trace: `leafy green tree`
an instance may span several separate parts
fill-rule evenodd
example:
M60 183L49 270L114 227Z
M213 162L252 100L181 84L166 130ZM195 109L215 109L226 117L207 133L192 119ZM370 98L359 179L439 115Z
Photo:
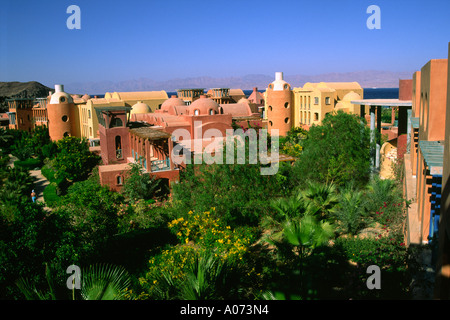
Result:
M188 164L185 170L180 172L180 183L174 185L172 189L174 208L180 212L186 212L193 210L198 212L207 211L212 207L216 208L215 213L228 224L233 227L240 225L257 225L260 218L268 212L269 208L268 204L270 199L287 192L280 186L285 182L276 175L261 175L262 163L252 164L249 160L249 143L245 143L244 148L245 154L240 149L237 143L234 147L234 160L230 165L226 160L226 152L223 152L223 165L219 162L196 164Z
M99 156L96 155L90 151L86 138L66 137L58 141L57 142L58 152L55 158L54 167L57 172L57 176L66 178L66 179L74 182L85 180L94 167L98 164L100 160Z
M123 197L118 193L111 191L106 186L102 186L98 183L97 178L94 176L86 180L77 182L68 188L67 194L60 199L57 208L54 209L53 214L59 216L66 221L70 227L67 235L72 242L72 246L66 248L69 252L73 250L77 251L77 255L85 259L93 258L96 252L100 251L117 231L118 220L117 211L118 205L123 201Z
M126 174L123 186L121 191L124 196L132 202L136 202L140 199L148 200L154 198L157 194L161 194L163 187L162 180L158 179L154 176L148 173L145 173L143 168L137 163L133 163L129 165L130 169Z
M296 162L297 170L297 174L304 180L311 180L328 184L333 183L337 185L343 185L347 182L354 180L355 182L363 185L367 183L370 173L370 130L366 125L365 120L356 115L346 113L339 111L335 114L327 114L321 125L313 125L308 132L307 139L303 141L304 149L300 159Z
M3 203L0 208L0 263L1 267L0 278L0 296L3 298L13 298L17 297L17 288L14 281L22 276L32 277L34 281L39 282L40 267L44 262L46 253L49 245L43 235L46 227L45 218L45 213L41 204L32 203L29 199L20 198L6 207Z

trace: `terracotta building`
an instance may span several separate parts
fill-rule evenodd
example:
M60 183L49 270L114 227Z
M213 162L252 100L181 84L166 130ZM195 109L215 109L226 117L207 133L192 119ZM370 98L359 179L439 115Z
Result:
M99 166L99 171L100 181L102 185L108 185L112 190L119 191L127 178L127 173L130 169L129 163L137 163L141 166L145 173L151 174L158 178L165 179L169 182L177 181L179 177L178 167L176 169L170 157L173 146L171 135L145 123L132 123L129 119L130 117L131 107L95 107L99 123L99 128L101 155L103 161L103 165Z
M275 75L275 80L268 87L265 93L264 119L268 121L268 126L270 133L274 129L278 130L280 135L284 135L293 127L301 127L306 129L315 124L320 124L327 114L340 110L351 113L360 114L361 107L352 103L353 100L359 100L363 98L363 90L359 84L355 82L331 82L307 83L302 87L292 89L290 84L283 80L283 73L278 71ZM368 113L369 107L364 111Z
M290 84L283 80L283 72L276 72L274 81L268 85L266 92L266 114L268 122L268 128L269 134L284 136L291 129L293 121L292 119L295 113L293 105L293 94Z
M450 131L450 65L447 63L447 77L446 86L441 87L447 94L445 103L446 107L444 114L445 118L444 143L442 156L443 158L442 187L440 206L438 211L440 220L439 221L437 260L436 269L435 298L440 299L450 299L450 219L449 215L450 211ZM450 58L450 44L449 42L448 51L448 58Z
M125 106L105 107L95 107L99 125L100 149L103 165L99 167L99 172L101 183L109 186L115 190L120 190L125 180L130 163L138 163L148 173L154 175L158 178L165 179L170 183L179 180L179 168L186 164L186 157L181 161L175 161L171 156L174 145L178 145L182 150L183 157L189 154L203 154L211 142L202 135L210 129L222 137L226 136L227 129L233 129L233 120L238 125L243 125L249 122L262 122L259 113L253 113L248 102L219 104L205 95L201 95L188 105L185 101L180 98L173 96L162 103L161 108L151 112L151 108L145 103L140 101L132 107ZM209 150L217 150L213 148Z
M13 99L7 99L8 107L9 109L7 113L9 118L9 128L12 129L24 130L29 132L34 128L33 117L33 107L35 104L35 100L27 98L17 98Z

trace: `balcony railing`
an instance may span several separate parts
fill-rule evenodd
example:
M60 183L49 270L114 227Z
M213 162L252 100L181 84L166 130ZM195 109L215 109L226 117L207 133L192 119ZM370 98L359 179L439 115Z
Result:
M170 161L168 157L167 159L163 160L157 160L151 161L151 170L152 172L165 170L169 170L170 168Z

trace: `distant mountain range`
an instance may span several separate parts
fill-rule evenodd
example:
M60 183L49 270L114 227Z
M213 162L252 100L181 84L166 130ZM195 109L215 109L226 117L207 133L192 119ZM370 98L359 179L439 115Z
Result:
M239 77L226 77L222 78L206 77L179 78L163 81L159 81L148 78L144 78L114 82L110 81L83 82L69 83L65 84L65 89L67 92L80 94L104 94L105 92L146 91L160 90L171 91L175 91L182 88L211 88L218 87L239 88L245 90L249 90L254 87L263 90L274 80L274 75L252 74ZM379 88L398 88L399 79L408 79L412 78L413 71L409 72L373 71L357 71L359 72L335 73L328 73L316 75L289 75L288 72L284 72L284 79L294 87L302 86L307 82L349 82L356 81L364 88L378 87Z

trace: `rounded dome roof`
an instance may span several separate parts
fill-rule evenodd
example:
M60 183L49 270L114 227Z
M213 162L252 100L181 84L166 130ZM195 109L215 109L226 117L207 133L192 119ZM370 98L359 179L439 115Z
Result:
M137 102L137 103L132 106L131 114L139 114L150 113L151 111L150 107L146 104L140 101Z
M210 114L210 110L213 110L215 114L219 113L219 108L220 106L215 101L211 99L206 97L205 95L201 95L200 98L191 103L190 107L189 105L189 110L192 110L192 114L195 110L199 110L199 115L208 115Z
M290 84L283 80L283 73L281 72L276 72L275 75L275 79L269 86L272 90L277 91L282 91L288 89L290 89Z
M82 97L82 99L86 100L86 101L90 99L91 98L90 95L86 94L85 93Z
M241 104L242 103L250 104L251 103L249 99L247 98L241 98L237 103Z
M344 96L342 100L344 101L359 100L361 99L361 96L357 93L353 91L352 91L348 93Z
M70 103L73 103L73 99L72 96L65 92L56 92L51 95L50 104Z
M161 108L161 110L165 111L169 111L172 107L180 106L184 106L186 105L184 101L176 96L174 94L173 96L162 103Z

